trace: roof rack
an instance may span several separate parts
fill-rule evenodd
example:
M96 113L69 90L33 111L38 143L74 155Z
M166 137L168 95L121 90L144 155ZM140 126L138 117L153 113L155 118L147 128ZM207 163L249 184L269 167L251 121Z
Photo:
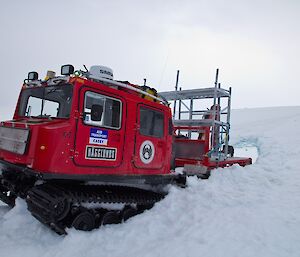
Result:
M166 105L168 104L167 100L165 100L159 93L158 97L155 96L141 89L139 89L130 85L123 83L108 79L104 78L101 78L100 81L117 86L121 87L134 91L152 98Z
M156 96L149 93L143 90L122 82L109 79L103 77L95 79L96 78L91 78L89 72L82 71L82 70L75 71L78 75L97 82L108 84L128 89L138 93L149 97L165 105L168 105L168 101L162 96L159 94Z

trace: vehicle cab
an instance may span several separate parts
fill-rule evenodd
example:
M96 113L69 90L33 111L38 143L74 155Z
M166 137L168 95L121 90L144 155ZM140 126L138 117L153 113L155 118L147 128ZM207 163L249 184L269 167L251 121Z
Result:
M2 122L0 128L0 162L5 169L13 168L36 173L40 176L52 178L71 178L88 179L100 175L157 175L170 173L170 164L173 132L170 109L165 101L156 95L152 89L146 89L133 84L113 80L112 70L103 66L92 66L89 71L75 71L72 65L64 65L61 70L61 77L49 72L45 80L39 80L37 72L30 72L22 87L13 120Z

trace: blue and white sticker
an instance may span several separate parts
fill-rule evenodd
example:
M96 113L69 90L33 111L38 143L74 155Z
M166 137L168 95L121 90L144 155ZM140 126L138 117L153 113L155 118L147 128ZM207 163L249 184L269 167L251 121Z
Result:
M91 128L90 131L90 135L89 142L90 144L103 145L107 145L108 143L108 130L99 129L95 128Z

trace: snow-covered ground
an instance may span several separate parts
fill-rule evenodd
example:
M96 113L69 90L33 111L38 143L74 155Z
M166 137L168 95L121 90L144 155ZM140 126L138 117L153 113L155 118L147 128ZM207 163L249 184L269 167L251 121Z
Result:
M280 108L246 109L233 111L232 118L231 143L238 147L253 146L258 148L258 158L254 164L243 168L238 166L213 171L211 177L207 180L188 179L188 188L184 189L172 187L168 196L148 211L129 220L123 224L109 225L91 232L83 232L72 230L68 231L69 235L65 237L58 236L35 220L27 211L24 202L18 200L15 208L11 210L0 204L0 256L6 257L19 256L27 257L58 256L71 257L92 256L99 257L168 256L239 257L245 256L257 257L280 256L293 257L300 256L300 120L300 107L283 107Z

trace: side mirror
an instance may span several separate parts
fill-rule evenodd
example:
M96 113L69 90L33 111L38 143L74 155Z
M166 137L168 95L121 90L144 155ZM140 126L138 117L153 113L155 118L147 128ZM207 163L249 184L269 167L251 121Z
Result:
M92 104L91 111L91 120L94 121L101 121L103 110L103 106L101 105L94 104L93 106Z

